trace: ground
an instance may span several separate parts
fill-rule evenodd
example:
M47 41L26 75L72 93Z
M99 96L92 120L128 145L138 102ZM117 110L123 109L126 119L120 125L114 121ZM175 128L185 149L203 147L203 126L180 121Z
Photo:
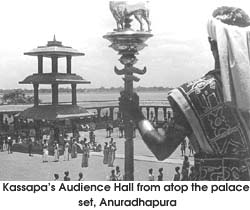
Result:
M68 161L63 161L62 155L59 162L53 162L53 157L49 156L49 163L42 163L42 156L36 154L31 157L26 153L20 153L16 152L9 154L6 152L0 152L0 158L1 162L0 167L0 180L3 181L7 180L14 181L24 181L28 180L39 181L48 181L53 180L53 174L58 173L60 177L59 180L63 180L64 171L69 171L71 180L73 181L77 181L78 175L79 172L83 172L85 180L90 181L102 181L106 180L110 173L112 167L108 167L102 163L103 158L102 156L102 152L98 153L92 152L90 155L88 168L81 168L81 155L80 153L76 159L71 159ZM141 139L139 133L134 141L135 154L134 173L135 180L147 180L148 172L148 168L153 168L155 177L157 180L158 169L162 167L163 168L164 180L173 180L174 168L177 166L181 166L183 159L181 156L179 147L176 151L169 159L162 162L156 160ZM116 128L113 137L117 144L117 157L113 166L120 166L122 172L124 175L124 139L118 137ZM109 141L109 138L105 138L106 133L103 129L96 132L96 140L103 145L103 142ZM190 161L192 165L192 157Z

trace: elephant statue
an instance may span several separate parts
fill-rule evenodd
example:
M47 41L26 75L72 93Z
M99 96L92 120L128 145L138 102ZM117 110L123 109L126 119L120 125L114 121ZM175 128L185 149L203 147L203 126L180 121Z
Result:
M110 9L116 21L117 25L117 29L113 29L116 31L122 31L126 28L125 23L126 25L126 20L130 18L128 17L134 16L137 21L138 21L140 25L140 30L138 31L144 31L144 27L143 20L146 22L147 26L147 31L149 32L151 31L150 26L149 14L149 10L147 7L147 2L140 1L135 3L134 2L120 1L110 1Z

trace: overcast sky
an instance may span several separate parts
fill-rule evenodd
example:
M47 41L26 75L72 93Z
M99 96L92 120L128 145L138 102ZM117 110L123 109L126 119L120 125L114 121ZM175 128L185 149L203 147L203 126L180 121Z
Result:
M113 71L115 64L119 69L123 66L118 62L119 56L115 51L108 47L110 43L101 37L111 31L116 27L115 21L109 9L109 1L104 0L0 0L0 6L1 10L0 15L0 75L0 88L4 89L11 88L33 88L29 85L20 85L17 83L29 75L37 72L37 58L23 55L23 53L42 45L46 45L48 40L52 40L54 33L58 41L62 41L64 45L71 46L87 54L82 57L77 57L72 59L72 71L91 81L91 84L78 86L84 88L123 86L123 82L120 76L116 75ZM240 7L250 14L250 4L248 0L156 0L151 0L149 5L153 37L147 41L148 47L141 51L138 57L139 61L135 66L141 68L145 65L148 70L146 74L140 77L141 79L135 86L161 86L175 87L186 81L192 80L201 76L213 68L213 62L207 39L206 23L213 10L219 6L227 5ZM50 60L45 59L44 68L50 69ZM59 66L64 68L65 60L60 60ZM42 88L48 88L48 86L42 86ZM60 70L65 72L65 69Z

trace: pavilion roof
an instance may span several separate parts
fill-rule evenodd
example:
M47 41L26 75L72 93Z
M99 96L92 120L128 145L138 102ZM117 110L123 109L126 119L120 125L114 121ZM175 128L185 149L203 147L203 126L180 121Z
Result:
M57 73L45 73L41 74L35 74L27 76L24 80L19 82L21 84L74 84L72 83L79 84L90 84L90 81L88 81L84 79L80 76L76 74Z
M80 106L74 105L40 105L36 107L35 106L27 109L20 113L19 117L23 118L27 118L37 120L47 120L51 121L68 119L79 118L84 118L92 116L96 115L95 114L88 111L84 108Z
M48 41L47 45L45 46L39 46L36 48L35 48L28 52L25 52L24 55L36 56L41 55L45 57L50 57L54 55L55 55L59 57L64 57L69 55L72 56L84 56L85 54L71 47L62 45L62 42L56 40L55 35L53 41Z
M8 104L4 105L0 105L0 113L8 113L8 114L21 112L22 111L34 105L32 104L25 104L11 105Z

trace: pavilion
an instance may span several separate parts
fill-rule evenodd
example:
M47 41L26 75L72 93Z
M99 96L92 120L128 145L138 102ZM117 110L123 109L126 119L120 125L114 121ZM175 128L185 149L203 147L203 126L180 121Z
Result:
M84 79L80 76L71 72L71 61L73 56L84 56L85 54L78 51L70 47L62 45L62 42L56 40L55 35L53 41L48 41L47 46L40 46L28 52L24 53L24 55L37 56L38 60L38 72L28 76L22 81L18 82L21 84L33 84L34 92L34 103L33 107L28 108L21 112L19 116L20 118L33 119L36 123L40 120L45 120L53 123L54 133L54 139L59 141L59 133L60 131L57 125L68 119L72 122L77 119L93 116L95 114L88 111L83 107L77 105L77 84L89 84L90 82ZM39 104L39 84L44 85L51 85L52 95L52 104ZM64 85L66 84L71 85L72 99L71 104L63 104L59 102L59 94L58 89L59 85ZM43 58L47 58L51 59L51 67L52 71L46 74L43 70ZM58 58L66 58L66 73L58 72Z

